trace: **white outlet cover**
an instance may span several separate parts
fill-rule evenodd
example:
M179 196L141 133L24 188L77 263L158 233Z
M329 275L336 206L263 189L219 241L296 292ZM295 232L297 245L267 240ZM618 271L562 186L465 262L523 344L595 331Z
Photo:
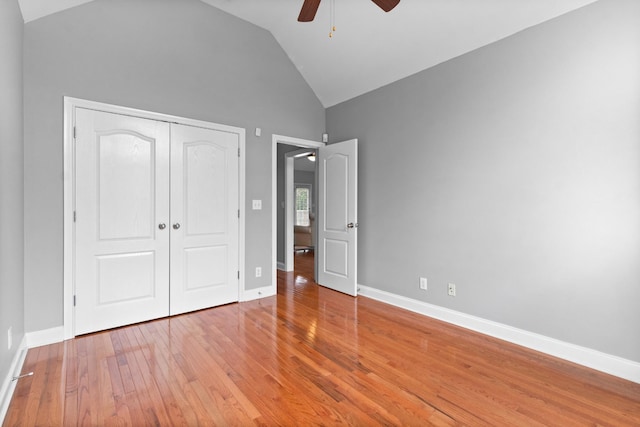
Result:
M451 296L455 297L456 295L456 285L452 283L449 283L448 286L448 295Z
M262 273L262 271L261 267L256 267L255 274L256 277L261 277Z

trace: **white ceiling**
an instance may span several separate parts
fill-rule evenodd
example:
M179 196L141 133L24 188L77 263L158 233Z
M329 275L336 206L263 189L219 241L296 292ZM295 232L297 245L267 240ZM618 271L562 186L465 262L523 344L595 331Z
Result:
M297 23L297 16L304 0L201 0L204 2L268 30L272 33L325 107L332 106L513 34L597 0L404 0L391 12L385 13L369 0L335 0L335 23L337 27L333 38L329 38L331 0L323 0L314 21L310 23ZM25 22L92 0L19 0Z
M19 0L20 6L25 23L48 15L69 8L93 1L91 0Z

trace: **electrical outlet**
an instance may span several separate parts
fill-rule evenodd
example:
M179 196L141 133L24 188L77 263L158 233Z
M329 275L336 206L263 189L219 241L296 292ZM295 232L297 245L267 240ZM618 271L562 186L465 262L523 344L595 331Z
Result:
M420 277L419 281L419 285L421 290L427 290L427 278L425 277Z
M8 350L11 350L12 346L12 327L9 327L7 331L7 337L8 341L7 342L8 346Z
M449 283L448 286L448 295L451 296L455 297L456 295L456 285L452 283Z
M255 277L261 277L262 275L262 271L261 267L256 267L255 272Z

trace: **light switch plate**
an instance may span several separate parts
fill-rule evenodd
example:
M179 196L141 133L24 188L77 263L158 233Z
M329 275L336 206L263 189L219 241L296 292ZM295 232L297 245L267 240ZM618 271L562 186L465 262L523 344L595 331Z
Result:
M261 210L262 208L262 201L260 200L252 200L252 209L255 210Z

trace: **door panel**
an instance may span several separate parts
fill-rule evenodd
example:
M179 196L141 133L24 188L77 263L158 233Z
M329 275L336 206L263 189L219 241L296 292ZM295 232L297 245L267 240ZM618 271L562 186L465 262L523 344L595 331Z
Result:
M199 141L197 142L183 143L184 183L184 189L186 196L184 201L186 233L190 236L225 233L226 229L228 177L226 147L209 142Z
M75 284L76 306L76 335L162 317L168 315L169 295L169 234L167 229L159 230L157 225L169 221L168 167L169 127L167 123L78 108L76 112L76 208Z
M153 232L155 177L155 161L154 140L136 132L121 131L117 133L97 133L97 148L98 210L99 235L101 240L131 238L150 238Z
M349 179L349 157L340 153L336 153L327 157L324 164L325 170L325 182L327 190L325 201L326 223L326 230L337 232L344 231L348 222L349 208L349 204L346 185Z
M184 254L186 279L184 287L188 291L204 288L210 286L220 286L226 284L227 274L226 268L228 260L226 246L208 247L188 248L184 250Z
M317 280L319 284L353 296L357 295L357 139L329 145L318 150L319 193L318 226L318 239L319 243Z
M155 293L155 280L154 269L156 261L154 252L136 252L136 253L96 256L97 264L97 289L98 305L102 305L153 298Z
M237 134L214 130L177 125L171 125L171 187L172 191L171 214L171 314L177 314L237 301L239 297L238 278L238 150L239 142ZM179 223L179 228L172 228Z
M348 261L349 245L348 241L331 239L326 238L324 241L325 245L324 247L325 259L324 267L325 272L345 278L348 278L349 269L348 268Z

